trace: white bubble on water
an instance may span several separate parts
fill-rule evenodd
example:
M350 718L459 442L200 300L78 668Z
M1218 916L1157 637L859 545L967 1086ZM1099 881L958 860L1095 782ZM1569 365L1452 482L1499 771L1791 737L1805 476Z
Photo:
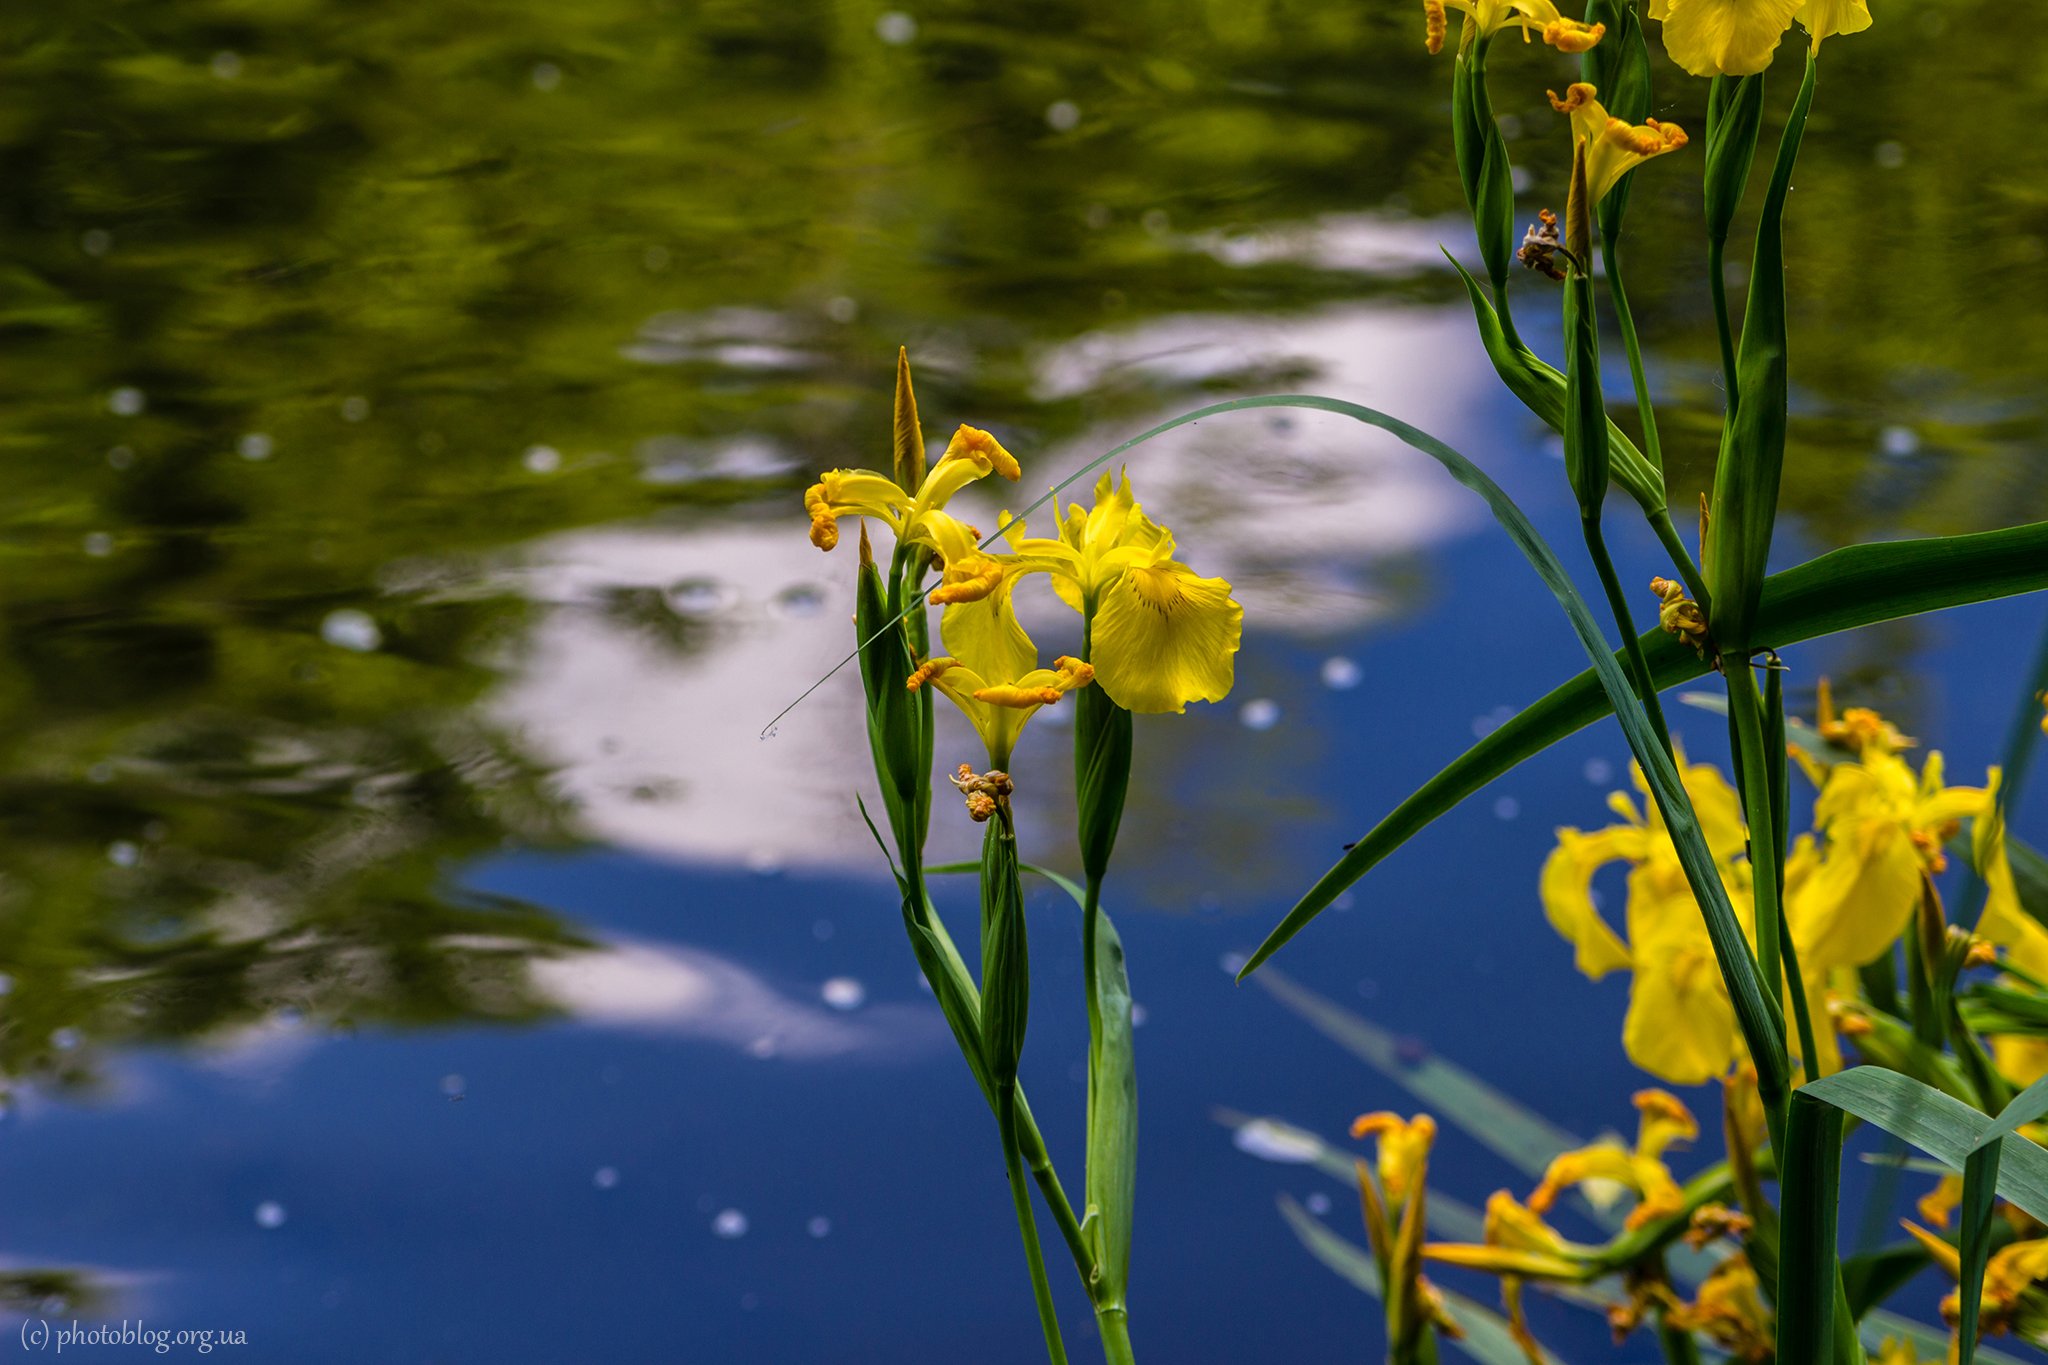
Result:
M593 1175L593 1185L599 1190L609 1190L615 1187L619 1181L619 1173L615 1167L605 1166L597 1169Z
M119 416L137 416L146 409L147 400L142 390L131 386L115 388L109 396L107 405L110 412Z
M50 1036L50 1043L59 1051L73 1051L81 1044L82 1036L77 1029L68 1026L55 1029Z
M237 446L238 453L245 461L258 462L269 459L274 452L274 442L268 434L260 432L252 432L243 435L239 440Z
M822 1216L817 1216L810 1219L805 1227L808 1233L813 1239L822 1239L828 1236L833 1228L829 1218Z
M1333 690L1349 690L1358 686L1362 680L1362 669L1354 660L1343 656L1333 656L1325 661L1321 668L1321 678L1325 686Z
M554 91L561 83L563 74L561 68L553 63L544 62L536 64L531 70L530 79L535 89L544 92Z
M719 1212L713 1220L711 1227L715 1235L723 1239L732 1240L742 1237L748 1232L750 1224L746 1214L735 1208L728 1208Z
M227 80L236 79L243 71L243 60L240 55L230 50L222 50L213 55L209 63L210 72L218 79Z
M1905 458L1917 453L1920 447L1920 438L1912 428L1901 425L1891 425L1884 428L1880 435L1881 449L1886 456L1893 458Z
M1284 1164L1304 1164L1314 1161L1321 1151L1321 1142L1311 1135L1262 1119L1254 1119L1237 1128L1233 1136L1233 1145L1247 1154L1269 1161Z
M1078 125L1081 115L1079 108L1073 101L1061 100L1053 103L1046 109L1044 117L1049 127L1055 131L1063 132L1070 131Z
M110 862L119 867L130 868L136 865L140 856L140 849L136 843L126 840L116 840L108 846L107 855Z
M1874 160L1879 167L1886 169L1899 169L1905 164L1907 157L1907 150L1901 142L1888 140L1878 144L1874 149Z
M1327 1194L1318 1191L1308 1195L1304 1202L1306 1208L1311 1214L1320 1217L1328 1214L1332 1207L1332 1202Z
M1495 799L1492 809L1496 818L1503 821L1512 821L1519 817L1522 805L1516 797L1505 795Z
M826 314L832 321L842 324L849 324L857 320L859 313L859 303L851 296L836 296L828 301L825 307Z
M267 1200L258 1204L254 1211L254 1218L259 1227L269 1230L273 1230L283 1225L287 1217L285 1208L279 1203L273 1200Z
M537 474L547 474L555 472L562 466L562 454L554 447L543 444L536 444L527 448L522 454L522 464L529 472Z
M771 1035L763 1035L753 1040L748 1046L747 1050L750 1056L762 1060L773 1059L780 1049L776 1038Z
M1246 702L1240 710L1239 718L1242 725L1254 731L1264 731L1272 729L1281 719L1281 708L1277 702L1268 698L1258 698Z
M372 652L379 648L382 641L381 630L373 618L361 610L350 608L340 608L329 613L322 621L320 631L323 640L331 645L356 652Z
M853 977L833 977L822 984L820 992L821 999L830 1007L844 1012L859 1009L866 1001L866 991L864 985Z
M1594 757L1586 760L1582 768L1583 775L1588 784L1603 785L1611 781L1614 775L1613 765L1606 759L1601 757Z
M439 1088L444 1095L452 1099L463 1097L466 1093L466 1079L458 1073L450 1073L442 1077L439 1084Z
M878 16L875 25L875 33L880 40L889 45L902 46L914 41L917 35L917 23L912 16L901 11L890 11Z
M1130 1019L1132 1028L1143 1027L1148 1017L1148 1013L1143 1005L1133 1002L1130 1008Z
M110 533L103 531L95 531L87 534L83 539L82 545L85 553L90 557L103 558L111 555L115 547L114 537Z
M340 405L340 414L344 421L355 423L366 420L370 413L370 404L368 399L360 396L351 396L344 399Z

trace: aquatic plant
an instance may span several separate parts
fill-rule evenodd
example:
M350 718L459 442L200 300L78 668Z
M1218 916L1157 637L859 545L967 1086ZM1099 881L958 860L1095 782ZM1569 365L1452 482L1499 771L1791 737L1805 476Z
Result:
M1423 45L1441 54L1453 9L1462 17L1452 62L1452 144L1483 267L1463 276L1482 346L1507 388L1562 437L1567 478L1618 650L1555 551L1487 472L1439 440L1381 411L1333 398L1280 394L1221 402L1158 425L1061 480L1052 496L1134 446L1193 421L1254 408L1303 408L1348 416L1425 452L1481 498L1562 607L1592 666L1483 739L1368 832L1308 891L1243 966L1248 977L1386 855L1477 787L1579 728L1612 713L1631 747L1642 802L1617 800L1624 823L1589 834L1567 829L1540 880L1543 905L1586 973L1631 972L1630 1056L1672 1083L1722 1082L1729 1155L1718 1175L1679 1181L1668 1155L1699 1132L1689 1108L1661 1089L1640 1092L1638 1140L1554 1150L1527 1200L1496 1194L1475 1240L1426 1242L1430 1116L1366 1115L1353 1134L1379 1141L1378 1165L1358 1176L1371 1252L1362 1278L1384 1299L1391 1360L1429 1363L1447 1335L1483 1359L1549 1359L1521 1320L1521 1285L1619 1283L1609 1307L1618 1331L1652 1322L1666 1359L1737 1358L1856 1365L1894 1278L1842 1264L1835 1234L1845 1119L1881 1127L1960 1174L1948 1202L1963 1215L1955 1242L1920 1227L1916 1264L1939 1263L1957 1278L1955 1357L1970 1362L1981 1330L2043 1330L2038 1236L1997 1249L1998 1231L2048 1217L2048 1154L2022 1132L2048 1112L2038 1038L2048 1030L2048 931L2019 892L1999 769L1980 787L1948 786L1937 754L1912 767L1907 739L1869 710L1823 711L1809 731L1786 717L1781 649L1836 631L2048 586L2048 522L1975 535L1852 546L1775 575L1767 572L1785 458L1789 373L1784 256L1785 209L1826 41L1870 26L1863 0L1592 0L1582 20L1537 0L1424 0ZM1131 779L1131 711L1171 711L1227 693L1241 620L1227 585L1189 570L1122 481L1101 477L1093 510L1054 508L1058 538L1033 540L1009 512L984 536L944 513L953 491L1017 463L991 435L964 427L929 472L906 359L898 363L894 476L834 470L806 495L815 543L831 548L842 516L873 517L897 535L885 575L862 531L857 637L871 743L911 945L995 1114L1050 1356L1064 1360L1024 1173L1033 1177L1096 1307L1109 1360L1132 1359L1125 1298L1133 1185L1135 1091L1125 970L1100 894ZM1087 1202L1076 1218L1015 1079L1029 1005L1028 953L1007 762L1030 714L1073 695L1081 859L1084 955L1090 1026ZM1696 146L1703 169L1708 281L1727 402L1710 492L1701 491L1697 555L1673 523L1653 391L1631 313L1620 251L1633 174ZM1489 99L1488 56L1503 33L1579 57L1578 78L1551 95L1573 152L1562 217L1547 209L1517 244L1512 165ZM969 973L928 892L924 847L931 812L934 687L961 707L986 745L988 769L962 762L952 781L982 823L980 980ZM1766 69L1795 24L1807 35L1804 72L1766 175L1739 323L1726 298L1726 254L1764 129ZM1734 780L1685 759L1668 733L1660 693L1711 671L1724 679ZM1640 635L1604 533L1608 490L1616 484L1640 510L1670 562L1651 583L1658 625ZM1017 578L1044 572L1083 620L1081 653L1045 669L1010 605ZM1559 286L1565 365L1554 368L1521 340L1509 299L1518 264ZM1647 19L1679 68L1711 82L1702 137L1655 119ZM1595 1183L1635 1204L1603 1246L1570 1244L1544 1218L1564 1192ZM1600 378L1601 290L1619 326L1636 400L1634 436L1609 417ZM1444 1296L1422 1274L1430 1259L1500 1274L1506 1318ZM1600 865L1630 865L1625 935L1601 917L1588 892ZM1819 787L1813 832L1791 840L1791 753ZM1687 1297L1673 1288L1666 1261L1685 1241L1719 1251ZM1977 876L1953 915L1934 882L1953 844ZM930 641L927 604L944 604L941 654Z

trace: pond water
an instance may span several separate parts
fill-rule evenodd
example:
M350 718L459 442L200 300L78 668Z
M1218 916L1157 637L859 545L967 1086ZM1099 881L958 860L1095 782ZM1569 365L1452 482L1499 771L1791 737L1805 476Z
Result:
M849 647L852 557L806 543L800 490L823 467L885 462L895 348L911 348L927 432L988 425L1023 459L1027 494L1151 423L1215 398L1292 389L1384 406L1473 454L1565 549L1576 541L1558 448L1494 382L1439 244L1471 260L1447 141L1448 77L1408 3L596 0L576 4L27 4L0 19L0 316L6 576L0 602L0 1253L14 1318L245 1332L232 1357L286 1362L1042 1359L990 1122L917 974L853 794L870 788L854 677L838 675L762 740L756 732ZM1355 1200L1281 1144L1235 1141L1222 1116L1271 1114L1335 1138L1359 1111L1417 1104L1262 988L1225 970L1369 824L1471 741L1581 665L1553 603L1469 497L1420 456L1333 418L1234 414L1135 454L1132 476L1197 567L1236 582L1248 625L1231 700L1138 725L1140 791L1110 888L1139 1000L1143 1147L1132 1303L1138 1348L1151 1360L1252 1361L1376 1355L1378 1308L1312 1260L1275 1208L1284 1194L1357 1242ZM2048 153L2034 134L2048 52L1988 0L1949 0L1832 45L1790 211L1795 402L1782 553L1788 563L1851 539L1978 530L2048 515L2039 305L2048 295ZM1402 1058L1450 1057L1574 1133L1629 1126L1623 981L1579 978L1534 895L1554 826L1602 823L1627 750L1603 724L1502 779L1412 842L1278 959L1288 980L1400 1034ZM1973 773L1996 758L2045 618L2025 599L1825 641L1789 655L1798 706L1823 672ZM1631 275L1665 419L1674 505L1689 507L1707 477L1720 411L1691 153L1637 179ZM1075 914L1033 892L1035 1006L1023 1072L1071 1186L1078 1182L1083 1044ZM1542 94L1571 70L1541 47L1496 61L1495 90L1535 208L1560 201L1565 139ZM1073 867L1058 712L1038 721L1017 762L1027 857ZM1471 1135L1445 1133L1433 1181L1472 1205L1521 1177ZM1538 1331L1569 1359L1613 1359L1595 1315L1539 1302ZM1617 550L1633 583L1667 567L1616 501ZM1664 69L1665 115L1697 129L1705 88ZM1719 718L1680 710L1695 755L1725 754ZM1056 1279L1077 1359L1093 1354L1079 1293ZM1522 316L1554 357L1551 304L1532 278ZM975 829L941 802L940 853L971 850ZM964 725L941 737L942 762L973 755ZM1931 1318L1931 1281L1901 1303Z

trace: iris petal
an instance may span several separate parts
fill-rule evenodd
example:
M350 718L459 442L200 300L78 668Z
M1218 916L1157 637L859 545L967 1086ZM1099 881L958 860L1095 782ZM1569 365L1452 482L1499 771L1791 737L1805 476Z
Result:
M1230 584L1219 578L1201 578L1186 566L1170 561L1156 566L1128 568L1103 590L1094 622L1091 655L1099 682L1118 705L1140 713L1183 712L1188 701L1217 701L1228 694L1234 679L1234 657L1241 640L1243 608L1230 597Z

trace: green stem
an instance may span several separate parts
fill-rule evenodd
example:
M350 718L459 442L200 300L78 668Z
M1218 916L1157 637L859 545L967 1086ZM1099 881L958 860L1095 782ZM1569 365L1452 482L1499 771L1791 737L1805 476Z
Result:
M1653 676L1643 654L1636 629L1605 541L1600 520L1596 517L1582 517L1582 528L1589 551L1594 561L1617 626L1623 637L1627 667L1631 683L1666 754L1674 752Z
M1135 1358L1129 1334L1127 1311L1122 1305L1098 1305L1096 1311L1106 1365L1135 1365Z
M1726 238L1710 238L1708 246L1709 280L1727 396L1725 405L1727 413L1733 414L1739 402L1739 386L1737 378L1735 344L1727 299L1724 257Z
M1644 441L1643 452L1651 464L1661 473L1663 469L1660 438L1640 344L1627 294L1618 250L1620 234L1606 232L1603 224L1603 250L1608 290L1616 312L1629 364Z
M1033 1291L1050 1360L1056 1365L1068 1365L1052 1298L1023 1171L1017 1136L1017 1095L1013 1085L1002 1088L998 1094L997 1117L1001 1128L1005 1167L1028 1260Z
M1023 1160L1029 1169L1068 1249L1083 1283L1090 1284L1095 1274L1095 1261L1079 1222L1052 1163L1041 1133L1029 1108L1020 1083L1017 1092L1017 1138Z
M1737 747L1735 757L1749 838L1755 906L1755 940L1759 966L1768 989L1774 994L1783 990L1780 917L1781 853L1774 845L1775 816L1770 801L1771 780L1761 717L1761 701L1748 660L1727 660L1726 679Z
M1783 670L1774 654L1769 657L1764 694L1763 727L1770 786L1772 858L1781 906L1783 902L1785 857L1789 835L1789 761L1783 693ZM1784 961L1787 991L1790 996L1807 1079L1819 1077L1820 1057L1803 975L1788 918L1780 914L1780 945Z

